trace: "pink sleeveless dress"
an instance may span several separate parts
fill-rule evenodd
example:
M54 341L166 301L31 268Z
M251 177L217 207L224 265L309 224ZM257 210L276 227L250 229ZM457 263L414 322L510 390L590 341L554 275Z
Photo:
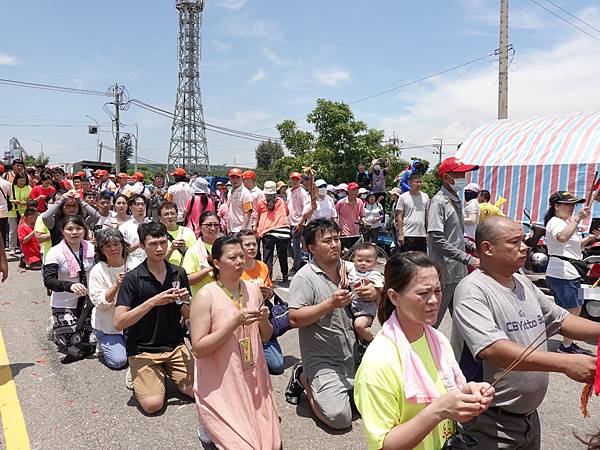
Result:
M217 351L210 355L196 360L194 390L197 409L200 419L212 440L220 448L230 450L279 450L281 446L279 419L272 396L272 388L260 338L258 322L243 328L239 327ZM216 282L211 282L202 288L210 293L213 299L211 313L211 333L223 327L237 311L235 304ZM257 308L263 300L259 287L242 281L244 294L244 306L251 308ZM240 353L239 340L245 337L250 337L254 363L252 367L244 369Z

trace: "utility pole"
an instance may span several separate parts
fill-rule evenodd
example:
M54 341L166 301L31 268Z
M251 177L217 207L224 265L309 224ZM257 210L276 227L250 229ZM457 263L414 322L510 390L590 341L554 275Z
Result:
M102 157L103 143L101 142L99 143L99 147L98 160L99 162L102 161Z
M500 27L499 50L499 72L498 95L498 119L507 119L508 115L508 42L508 24L509 0L501 0L500 11Z
M434 144L434 148L437 148L437 150L433 152L436 153L439 155L439 164L441 164L443 157L443 140L442 138L438 138L433 140L439 141L439 144Z
M115 127L116 131L115 136L115 169L116 173L121 173L120 162L120 99L121 101L120 94L118 84L115 84L115 123L116 121Z
M138 138L139 134L138 125L137 123L135 124L136 128L136 138L135 147L134 166L134 171L137 172L138 170Z

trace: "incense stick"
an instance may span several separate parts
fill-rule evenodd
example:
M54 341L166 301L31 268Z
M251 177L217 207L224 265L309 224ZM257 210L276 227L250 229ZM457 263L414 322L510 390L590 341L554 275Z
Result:
M519 364L522 362L531 354L536 350L544 343L548 340L547 332L552 324L553 323L549 323L545 328L521 353L510 365L506 367L504 371L494 380L490 387L494 387ZM536 346L536 342L546 334L546 338L542 339Z

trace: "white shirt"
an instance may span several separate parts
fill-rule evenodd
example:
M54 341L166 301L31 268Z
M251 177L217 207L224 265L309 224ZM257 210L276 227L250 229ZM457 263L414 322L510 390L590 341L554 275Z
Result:
M296 226L303 220L302 218L311 208L311 199L309 193L301 186L292 191L292 188L288 188L286 192L287 196L287 203L289 211L289 222L291 226Z
M91 323L93 328L107 334L122 334L122 332L115 329L113 325L113 320L116 302L116 295L118 291L115 293L115 297L111 303L107 301L105 295L108 290L110 290L115 283L119 274L125 271L125 264L118 267L111 267L105 262L100 261L90 271L88 284L90 298L95 306L92 312ZM126 268L130 270L129 261Z
M118 229L123 235L126 242L129 246L133 246L139 244L139 239L138 230L139 224L132 216L132 219L120 225ZM146 258L145 250L139 247L128 255L127 269L132 270L143 262ZM148 217L141 223L145 223L149 222Z
M8 206L7 202L10 197L12 189L12 184L8 181L4 179L0 178L0 189L3 191L0 194L0 218L4 218L8 217Z
M252 194L250 192L245 186L241 185L230 193L227 201L228 207L228 230L233 233L239 232L244 221L245 212L249 212L252 208L253 200Z
M476 215L476 220L474 224L465 224L464 229L464 235L474 241L476 229L479 222L480 210L479 203L476 197L465 204L464 211L464 217L466 218L472 215Z
M556 216L551 218L546 226L546 242L548 251L548 255L556 255L578 260L582 259L582 239L577 230L566 243L561 243L555 237L568 226L567 221ZM547 276L561 279L572 280L579 278L579 274L573 265L567 261L557 258L550 257L546 272Z
M183 222L184 213L186 204L189 197L193 195L192 189L188 183L183 181L181 181L176 183L168 188L168 192L173 196L173 201L176 205L178 210L178 222Z
M69 281L73 283L80 283L79 272L74 277L70 277L67 261L63 254L62 247L54 246L49 250L44 265L57 264L59 268L58 275L58 279L62 281ZM52 291L51 298L51 307L56 308L66 308L73 309L77 308L78 299L79 295L69 291L61 292L56 292ZM86 271L88 281L89 279L89 273L94 263L94 257L90 258L84 258L84 268Z
M317 197L316 207L317 207L310 219L312 221L321 218L333 219L337 219L338 216L333 199L329 196L325 194L324 198Z
M115 219L117 215L118 214L114 211L110 210L108 215L107 216L103 216L100 214L98 214L99 218L96 224L97 226L101 226L104 228L112 228L113 219Z

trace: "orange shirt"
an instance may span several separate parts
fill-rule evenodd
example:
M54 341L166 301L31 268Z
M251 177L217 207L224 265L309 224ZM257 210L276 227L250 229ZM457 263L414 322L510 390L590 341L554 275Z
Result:
M257 201L257 213L260 214L257 226L257 236L260 237L265 233L277 228L289 228L288 213L288 207L282 199L278 199L273 210L268 210L267 206L267 202L264 198Z
M263 285L268 287L272 287L272 282L269 275L269 271L267 266L264 262L256 260L255 265L253 269L245 269L241 277L242 280L247 281L255 281L259 285Z

